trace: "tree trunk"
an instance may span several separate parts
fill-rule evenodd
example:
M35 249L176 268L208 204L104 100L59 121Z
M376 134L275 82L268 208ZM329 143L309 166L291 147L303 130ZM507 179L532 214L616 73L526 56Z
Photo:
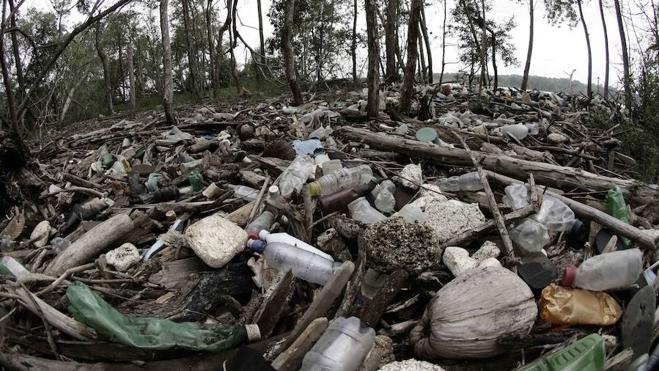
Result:
M605 100L608 99L609 93L609 70L610 72L609 63L609 50L608 33L606 21L604 12L603 1L599 0L599 6L602 23L604 35L605 45L605 72L604 87L604 91L603 96Z
M213 0L207 0L207 4L205 13L206 29L208 45L209 54L209 58L210 86L208 90L211 97L214 97L214 92L218 84L216 72L216 60L215 55L213 35L212 28L212 4ZM259 16L260 14L260 0L258 0L259 10Z
M294 20L294 12L295 0L286 0L284 12L285 16L285 21L282 30L282 52L284 63L286 76L292 96L294 104L298 106L303 104L303 98L298 84L295 66L295 57L291 43L291 36Z
M579 10L579 14L583 27L587 45L588 57L588 72L587 91L587 95L590 99L593 96L592 91L592 53L589 34L588 30L583 13L582 8L582 0L577 0L578 10Z
M377 7L376 0L365 0L365 10L367 26L368 60L368 65L367 84L368 88L367 109L367 113L369 117L377 117L379 113L379 72L378 68L379 62L379 41L377 27Z
M77 82L71 88L68 93L59 119L59 123L62 124L64 121L66 114L68 111L70 107L70 105L73 99L73 96L78 87L86 80L87 76L82 77L84 78L79 78Z
M429 36L428 35L426 20L425 9L423 2L422 2L420 22L421 31L425 42L425 46L427 54L427 64L428 70L427 76L427 80L431 85L433 82L433 70L432 53Z
M319 41L317 46L316 55L316 82L322 82L323 49L325 30L324 7L324 1L320 1L320 6L318 19L319 23Z
M443 0L444 5L443 10L443 14L442 37L442 66L441 68L439 84L441 85L443 81L443 78L445 69L446 61L445 63L446 45L446 31L447 9L447 1L449 0ZM534 0L529 0L532 1Z
M130 104L132 109L135 109L136 105L136 89L134 67L133 52L133 48L132 44L129 39L127 46L127 59L129 79L130 89L129 88Z
M222 63L224 59L223 44L223 37L224 33L228 30L232 22L232 14L233 4L232 0L227 0L227 13L226 18L224 22L218 31L218 42L217 51L216 68L215 73L218 84L216 87L216 90L220 88L220 70Z
M257 0L257 7L259 27L259 48L260 46L259 54L261 55L260 59L262 64L266 64L267 62L265 47L265 42L263 24L262 7L261 0Z
M625 104L629 113L631 113L633 107L631 85L630 70L630 66L627 43L626 38L624 26L624 22L622 16L622 12L619 0L614 0L614 4L615 8L621 44L623 64L623 79L625 94Z
M190 16L188 0L181 0L182 8L182 14L185 32L186 33L185 38L187 56L188 60L189 80L189 87L191 91L195 96L199 96L198 86L196 76L197 72L196 65L196 57L192 47L191 41L191 37L193 36L190 23L191 23Z
M175 119L173 113L173 86L172 63L172 55L169 30L168 13L168 0L160 0L160 24L163 52L163 90L162 92L163 106L167 123L171 125L175 125Z
M16 96L20 98L25 90L25 83L23 74L22 65L18 41L17 39L16 32L11 32L11 40L16 72L16 75L19 89ZM10 26L12 29L17 27L16 20L18 8L17 10L14 5L14 0L8 0L8 3L11 14L10 21Z
M396 55L396 28L398 4L398 0L387 0L386 13L386 18L384 26L385 36L385 50L386 62L385 83L390 84L397 80Z
M481 62L481 83L479 86L479 97L483 87L487 85L489 78L487 71L487 60L486 62L487 54L487 43L486 17L485 0L481 0L482 10L482 30L480 54Z
M534 4L535 0L528 0L529 6L530 25L529 28L529 39L526 59L523 77L522 79L521 90L526 90L528 86L528 82L530 70L532 56L534 35Z
M425 59L424 41L422 37L422 33L420 31L418 34L418 46L419 56L418 63L419 61L418 68L418 74L420 82L425 83L427 78L426 71L427 67ZM419 26L420 28L420 21Z
M481 80L479 84L481 87L483 82L484 76L484 62L482 50L482 46L480 44L478 36L477 36L473 21L465 0L459 0L459 2L462 6L473 40L476 47L476 50L480 57L481 67ZM473 78L474 72L474 68L473 57L470 69L469 85L471 89Z
M111 80L109 69L108 59L101 45L100 39L101 35L101 29L102 25L100 23L96 25L95 34L95 46L97 54L101 62L103 71L103 75L105 87L105 93L107 101L107 106L110 114L114 114Z
M9 71L8 64L5 58L4 41L4 32L6 28L5 19L6 16L7 0L3 0L1 25L0 28L0 64L7 102L9 114L9 119L15 134L20 135L20 131L18 129L18 116L16 112L16 104L14 100L14 94L11 81L9 75Z
M495 34L492 29L491 31L490 29L492 48L492 53L491 51L492 59L492 64L494 76L494 83L493 88L495 91L498 87L498 69L496 61L496 39Z
M352 64L352 71L353 83L357 84L358 80L357 71L357 52L356 54L357 46L357 30L358 8L358 0L353 0L353 21L351 50Z
M418 55L417 42L419 31L418 27L422 0L411 0L410 9L410 16L408 26L407 53L407 60L405 69L403 85L401 91L399 111L404 114L409 114L411 106L411 101L414 90L414 85L415 69L417 62Z

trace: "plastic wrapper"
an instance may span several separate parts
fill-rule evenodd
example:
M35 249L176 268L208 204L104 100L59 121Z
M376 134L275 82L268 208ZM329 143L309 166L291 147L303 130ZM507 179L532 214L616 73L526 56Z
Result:
M553 324L568 325L588 325L607 326L615 324L621 317L623 312L619 304L609 295L603 292L595 292L579 289L571 289L552 284L545 288L542 292L540 304L541 310L541 318Z

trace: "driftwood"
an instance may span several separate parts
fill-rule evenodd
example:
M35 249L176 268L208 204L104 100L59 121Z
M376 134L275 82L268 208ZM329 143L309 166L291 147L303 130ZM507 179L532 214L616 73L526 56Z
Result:
M504 155L475 152L481 159L481 163L484 169L523 179L527 178L529 173L532 173L539 184L576 189L607 191L614 185L618 185L626 195L630 197L636 203L642 203L654 200L659 200L659 190L654 189L643 183L635 180L629 180L602 176L579 169L520 159ZM350 140L359 140L379 150L392 151L406 154L413 157L426 159L436 163L457 166L472 166L472 162L467 152L462 149L444 147L372 132L364 129L345 126L336 131Z
M89 262L97 257L123 238L125 234L131 232L134 227L133 221L127 214L118 214L93 228L86 233L63 251L54 259L46 269L45 273L49 275L56 276L63 273L68 269Z
M327 318L321 317L312 321L307 327L298 337L288 349L282 353L272 362L271 366L278 371L295 371L299 368L304 357L314 344L322 335L329 323Z

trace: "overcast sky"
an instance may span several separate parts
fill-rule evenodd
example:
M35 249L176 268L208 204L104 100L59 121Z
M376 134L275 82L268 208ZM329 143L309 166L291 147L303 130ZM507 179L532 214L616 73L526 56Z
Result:
M544 16L543 0L536 0L535 32L533 56L530 74L551 77L566 77L575 68L574 79L585 82L587 78L587 51L583 28L580 24L572 30L566 26L558 27L550 26ZM511 0L493 0L494 10L490 16L500 20L514 15L517 26L512 32L513 42L517 49L516 54L520 66L499 67L500 74L522 74L527 51L529 18L527 5ZM590 32L593 55L593 84L597 83L598 76L603 84L605 63L604 38L598 4L597 0L584 0L584 15ZM430 0L426 10L433 54L433 69L438 72L441 68L441 33L443 18L443 7L441 1ZM608 27L611 64L611 85L617 84L618 73L622 68L620 53L620 40L618 34L615 13L611 0L604 3L611 3L605 10L605 17ZM239 0L238 13L243 25L240 32L251 46L256 47L258 43L256 0ZM25 6L53 10L49 0L27 0ZM272 27L267 17L267 12L270 6L270 0L262 0L264 11L266 37L272 34ZM447 62L457 61L457 47L447 46ZM363 5L360 5L359 27L365 29ZM69 24L82 20L81 16L72 15ZM456 65L447 65L447 72L456 72L458 68ZM224 7L224 1L216 0L216 8ZM455 0L449 0L449 12ZM366 53L364 49L360 54L364 60ZM454 44L453 40L447 39L447 45ZM624 5L629 1L621 1ZM134 5L135 9L141 8Z

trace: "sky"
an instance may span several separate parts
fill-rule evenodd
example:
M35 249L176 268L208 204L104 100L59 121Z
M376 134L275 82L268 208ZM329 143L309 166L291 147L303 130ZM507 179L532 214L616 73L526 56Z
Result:
M572 29L564 25L560 27L550 26L544 16L545 9L542 0L536 0L534 46L530 74L549 77L567 78L572 70L576 70L573 78L583 82L587 81L587 52L585 36L581 23ZM513 0L493 0L493 11L488 16L500 21L514 15L517 26L512 32L512 42L516 47L516 56L519 61L519 66L499 67L500 74L522 74L526 57L529 34L529 21L528 6L525 1L521 4ZM603 84L605 67L604 34L597 0L584 0L584 14L589 30L591 40L593 59L593 84L597 84L598 80ZM426 11L433 55L433 70L438 72L441 68L441 34L443 18L443 6L440 0L426 0ZM622 66L620 54L620 41L612 1L605 1L605 19L608 27L610 55L610 85L616 85ZM251 46L256 47L259 42L256 0L239 0L238 13L242 26L239 32ZM273 27L267 18L271 0L262 0L264 16L264 30L266 38L272 34ZM24 7L34 7L45 10L53 10L50 0L26 0ZM447 62L457 61L458 51L450 37L447 41ZM365 31L363 4L359 16L358 27ZM69 21L69 25L82 20L82 16L73 13ZM456 72L458 68L454 63L446 66L446 72ZM244 61L248 52L244 47L238 53ZM223 8L224 1L216 0L216 8ZM366 59L366 50L360 50L360 59ZM448 0L449 12L456 0ZM140 9L138 5L133 5L134 9ZM623 4L629 3L623 0Z

